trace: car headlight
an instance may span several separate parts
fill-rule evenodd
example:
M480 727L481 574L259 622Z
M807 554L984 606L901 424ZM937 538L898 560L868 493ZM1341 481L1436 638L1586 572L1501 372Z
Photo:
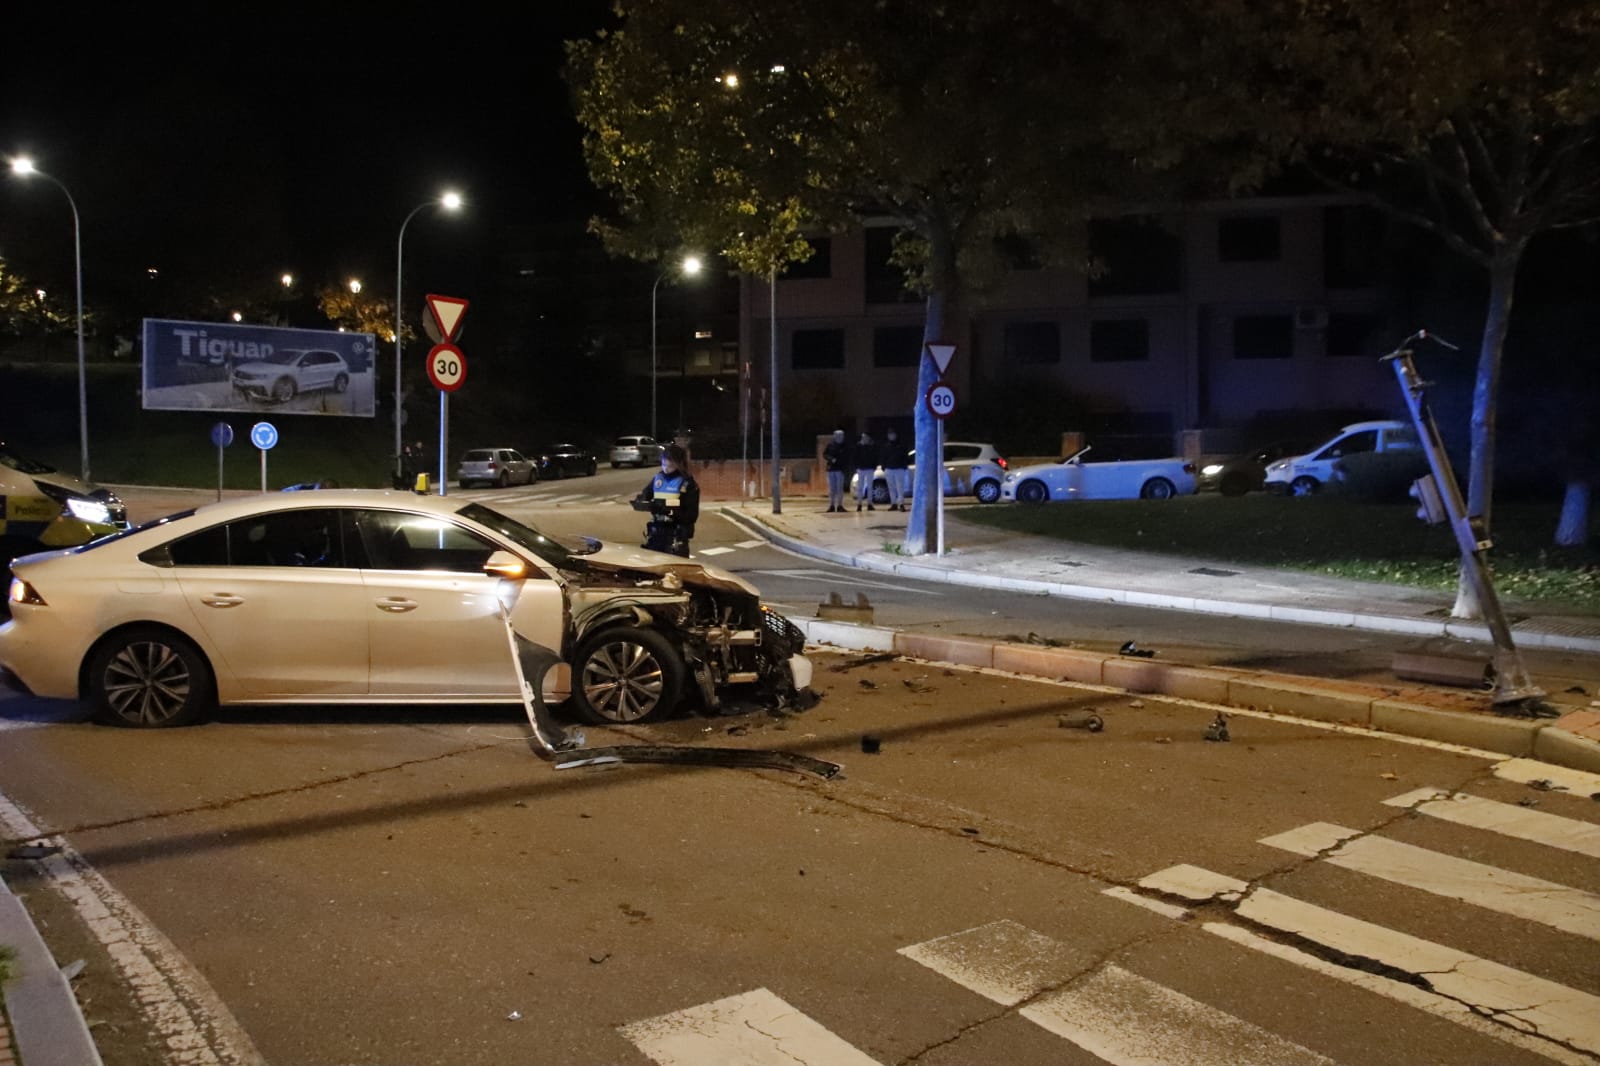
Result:
M69 512L77 519L94 524L110 524L111 520L110 509L106 504L73 496L66 501L66 506Z
M1280 460L1269 465L1266 469L1266 473L1278 473L1288 468L1288 460Z
M1210 464L1202 468L1201 472L1202 476L1214 476L1220 473L1223 469L1222 464Z

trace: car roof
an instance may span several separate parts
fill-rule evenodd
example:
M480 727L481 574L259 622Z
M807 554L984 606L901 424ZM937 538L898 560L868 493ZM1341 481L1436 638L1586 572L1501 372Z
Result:
M1339 430L1339 434L1362 430L1401 427L1405 427L1407 423L1397 420L1373 420L1354 423L1346 425Z

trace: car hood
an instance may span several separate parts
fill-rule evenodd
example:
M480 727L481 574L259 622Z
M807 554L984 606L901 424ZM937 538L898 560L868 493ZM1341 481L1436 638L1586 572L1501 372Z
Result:
M619 545L603 544L597 551L579 557L590 572L613 573L619 575L647 575L661 577L672 574L685 585L717 588L734 588L753 596L759 596L758 590L740 577L717 567L685 559L679 556Z
M266 373L282 371L290 371L294 369L283 364L271 363L257 360L235 364L235 372L258 373Z
M115 495L96 486L88 484L77 478L59 471L53 471L47 474L31 475L37 484L47 484L77 496L88 498L102 498Z

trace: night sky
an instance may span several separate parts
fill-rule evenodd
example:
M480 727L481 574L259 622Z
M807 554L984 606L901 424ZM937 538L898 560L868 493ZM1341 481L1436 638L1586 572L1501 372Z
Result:
M10 6L4 21L5 59L0 65L0 155L26 154L69 189L81 212L86 298L92 305L96 287L118 288L152 265L172 272L296 273L312 285L354 275L392 289L396 238L409 210L451 184L467 195L471 210L458 218L419 214L406 229L406 288L423 283L431 255L461 256L521 223L585 218L597 208L579 157L579 135L561 78L562 40L591 35L607 16L602 0L568 0L505 14L502 5L396 3L347 11L346 5L135 5L132 11L76 4ZM61 191L36 178L26 181L0 177L0 255L39 284L71 286L71 217Z

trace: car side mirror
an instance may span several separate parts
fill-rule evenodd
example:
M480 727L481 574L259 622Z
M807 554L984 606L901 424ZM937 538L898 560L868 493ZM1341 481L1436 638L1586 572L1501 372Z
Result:
M511 580L521 580L527 577L527 566L525 562L507 550L495 550L484 563L483 570L488 576Z

